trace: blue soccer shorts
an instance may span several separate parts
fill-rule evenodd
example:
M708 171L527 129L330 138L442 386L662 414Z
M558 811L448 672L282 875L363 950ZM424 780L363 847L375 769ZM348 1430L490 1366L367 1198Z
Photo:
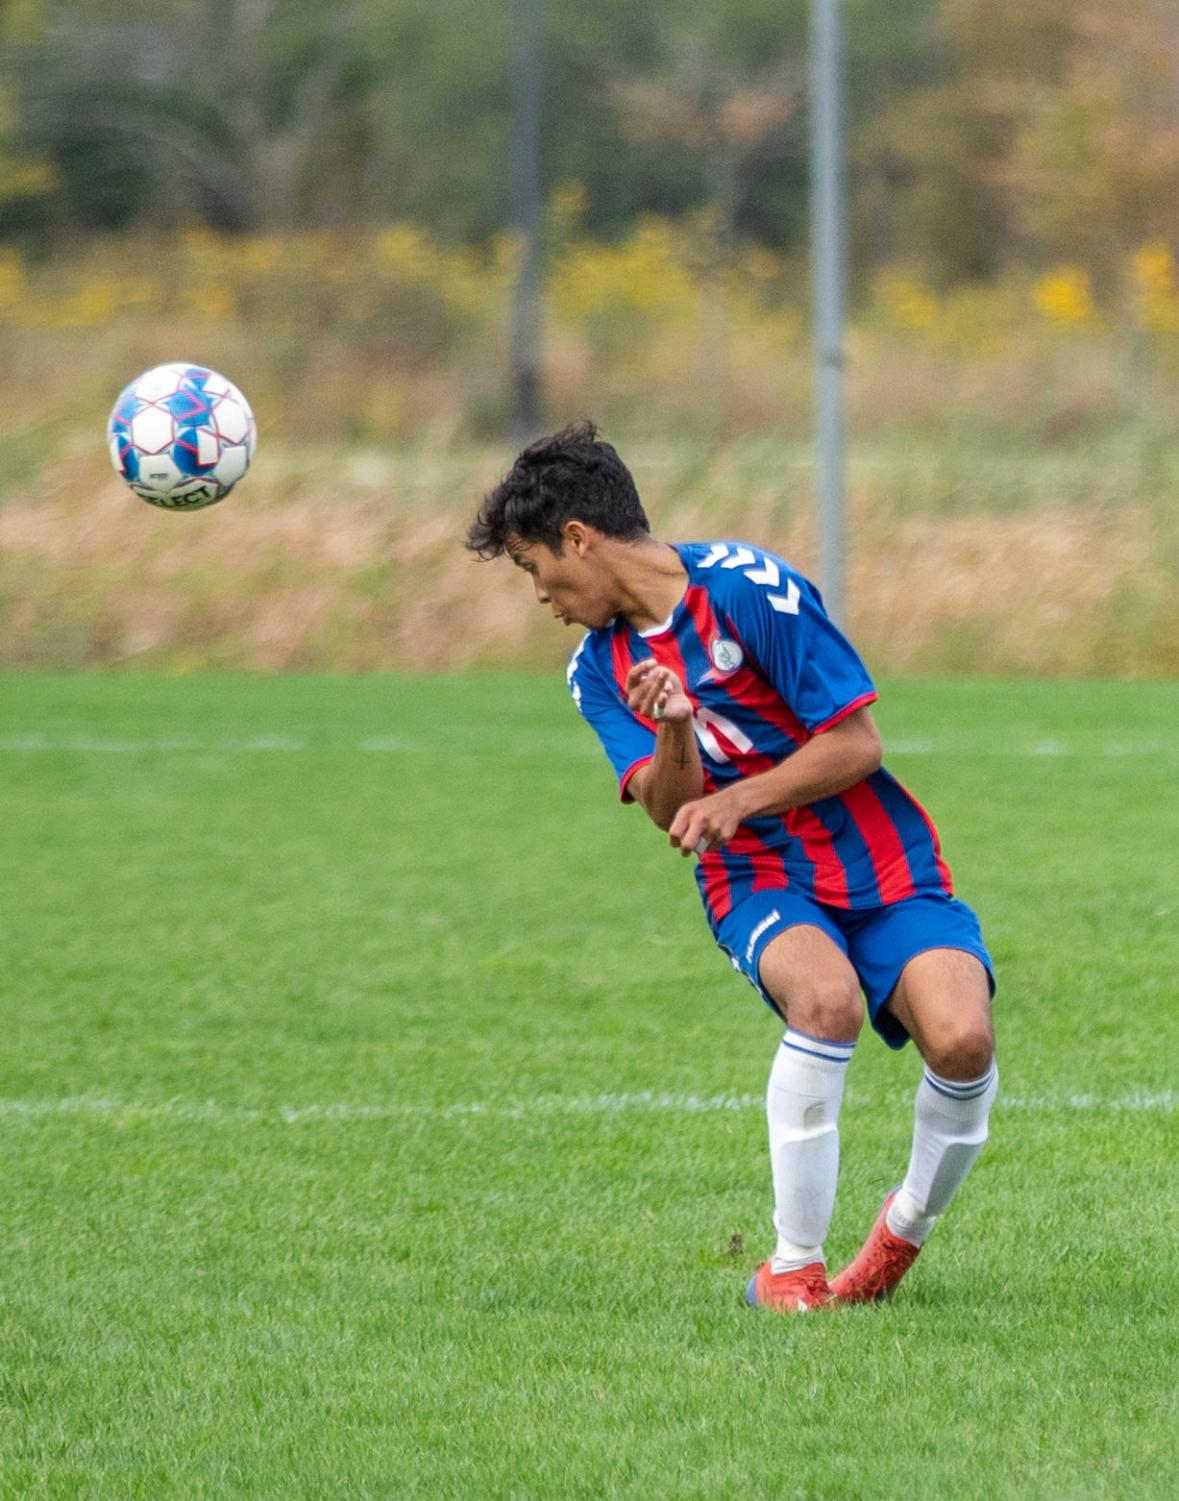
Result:
M975 955L987 970L992 995L995 989L992 960L984 944L978 919L972 909L955 898L938 893L918 894L889 905L851 911L823 904L806 895L783 889L755 892L730 911L713 930L717 943L728 955L734 968L746 976L777 1015L778 1009L760 982L759 967L764 948L777 936L792 927L806 924L820 928L848 958L861 982L872 1026L890 1047L901 1048L909 1040L906 1031L884 1007L907 963L919 953L938 948L956 949Z

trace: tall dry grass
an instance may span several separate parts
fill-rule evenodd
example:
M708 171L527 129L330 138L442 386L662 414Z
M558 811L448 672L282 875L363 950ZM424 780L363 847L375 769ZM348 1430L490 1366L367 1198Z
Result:
M511 458L503 445L387 451L263 450L254 473L220 506L188 515L156 512L122 489L89 435L66 446L32 484L0 506L0 666L119 667L366 670L557 664L574 643L535 602L527 582L509 563L477 563L461 547L462 530L478 497ZM850 626L877 671L966 671L1179 675L1179 526L1166 491L1179 476L1179 444L1161 454L1126 444L1095 452L946 451L902 437L858 444L851 464ZM737 535L779 551L807 571L815 566L809 454L799 445L757 436L723 444L635 441L625 446L658 535L673 538Z

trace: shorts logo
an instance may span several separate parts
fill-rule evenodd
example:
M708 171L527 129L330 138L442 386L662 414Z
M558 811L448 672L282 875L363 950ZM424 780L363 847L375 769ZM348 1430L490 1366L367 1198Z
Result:
M721 673L730 673L735 671L742 665L744 658L742 649L738 643L730 639L718 638L711 646L710 654L711 660L716 670Z
M751 933L745 952L745 963L752 963L754 953L758 941L765 932L776 923L780 921L780 912L775 908L761 920Z

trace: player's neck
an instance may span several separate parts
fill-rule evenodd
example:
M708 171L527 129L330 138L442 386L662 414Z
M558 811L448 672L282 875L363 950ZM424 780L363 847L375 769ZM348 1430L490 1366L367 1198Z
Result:
M637 631L651 630L667 621L684 596L688 575L675 548L651 538L638 543L624 545L612 560L617 610Z

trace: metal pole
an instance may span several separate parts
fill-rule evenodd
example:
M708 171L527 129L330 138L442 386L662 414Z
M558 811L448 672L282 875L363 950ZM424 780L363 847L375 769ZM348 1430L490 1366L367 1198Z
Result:
M541 237L540 90L541 62L539 0L513 0L513 27L511 73L513 114L510 168L510 225L523 244L523 259L513 292L511 323L512 437L521 442L536 435L540 420L541 392L541 286L542 264Z
M814 348L819 580L829 613L840 625L845 621L844 412L844 356L846 284L846 239L842 149L842 43L841 0L811 0L811 87L812 109L811 150L811 245Z

